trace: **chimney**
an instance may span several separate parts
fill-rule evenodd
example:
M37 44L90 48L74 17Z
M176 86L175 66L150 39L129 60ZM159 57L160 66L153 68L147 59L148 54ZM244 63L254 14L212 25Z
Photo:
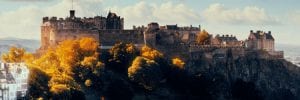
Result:
M250 33L253 33L253 30L250 30Z
M268 34L271 35L271 31L268 31Z
M75 10L70 10L70 18L76 17L75 16Z

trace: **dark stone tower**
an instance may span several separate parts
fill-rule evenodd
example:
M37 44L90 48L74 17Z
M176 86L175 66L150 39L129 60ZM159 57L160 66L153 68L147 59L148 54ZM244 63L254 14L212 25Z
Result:
M75 16L75 10L70 10L70 18L74 18Z
M121 19L121 17L116 15L116 13L112 13L109 11L106 22L106 29L107 29L122 30L124 26L123 27L123 23L124 21L122 17Z

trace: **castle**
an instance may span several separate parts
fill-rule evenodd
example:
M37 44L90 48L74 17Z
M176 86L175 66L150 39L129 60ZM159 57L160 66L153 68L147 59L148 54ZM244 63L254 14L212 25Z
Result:
M272 37L270 30L268 33L261 31L253 32L251 29L249 37L247 40L238 40L235 36L229 35L216 35L214 38L212 34L205 33L205 41L201 44L196 40L201 32L201 26L196 27L192 26L180 27L176 24L177 25L169 25L161 26L157 23L153 22L146 26L141 26L137 27L135 26L131 29L124 29L124 18L122 18L115 13L109 12L107 17L97 16L90 18L83 17L85 18L75 17L75 10L70 10L70 16L65 18L61 18L57 19L57 17L44 17L43 22L41 26L41 46L38 51L41 53L46 51L49 47L53 46L58 45L61 41L71 39L77 39L83 37L90 37L100 42L101 49L107 49L111 48L114 44L119 42L132 43L139 47L146 44L147 45L155 48L163 52L167 52L169 57L179 56L180 57L190 59L199 59L199 53L204 53L206 57L211 58L221 58L225 56L228 50L232 51L234 57L244 56L245 52L260 51L264 51L268 52L269 56L277 58L283 58L283 51L275 51L274 43L275 39Z
M143 34L142 32L143 28L128 30L124 30L124 19L119 16L118 17L115 13L109 12L107 17L97 16L96 16L92 18L80 18L75 16L75 12L76 11L72 10L70 12L70 16L66 18L60 18L54 17L48 18L50 17L45 17L43 18L43 22L41 26L41 46L38 51L41 52L45 52L49 47L53 46L58 45L61 41L71 39L77 39L83 37L90 37L96 39L97 41L101 41L101 45L104 46L110 46L116 43L121 41L135 43L135 44L139 44L143 42Z

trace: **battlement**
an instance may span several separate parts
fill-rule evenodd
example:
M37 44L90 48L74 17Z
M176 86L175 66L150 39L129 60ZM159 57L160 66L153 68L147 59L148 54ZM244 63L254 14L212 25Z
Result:
M163 30L169 30L184 31L201 31L201 27L199 24L199 27L195 27L191 25L190 26L186 26L180 27L176 25L178 24L174 25L170 25L160 26L160 29Z
M108 29L117 30L123 30L124 28L124 19L114 13L109 12L107 17L100 16L88 17L90 18L83 17L83 18L75 16L75 10L70 10L70 16L65 18L58 18L54 16L52 17L43 17L43 21L42 26L46 26L51 27L54 29L91 29L104 30Z
M171 56L181 55L185 55L189 53L200 52L205 52L212 57L215 55L219 56L225 54L229 50L234 52L235 57L243 56L245 51L267 51L271 55L275 57L283 57L283 52L277 51L274 50L274 39L270 31L266 32L260 30L255 32L252 29L249 36L247 40L238 40L236 36L232 35L216 35L214 38L212 34L207 33L205 39L205 43L202 43L197 40L202 33L201 30L201 26L196 27L191 25L181 27L176 24L174 25L166 25L160 26L158 23L154 22L149 23L146 27L142 25L137 27L134 25L132 29L124 30L124 19L119 16L115 13L109 12L106 17L101 16L87 17L80 18L75 16L75 10L70 10L70 16L65 18L49 17L43 17L43 23L41 27L41 38L42 44L40 50L46 50L50 46L54 46L58 44L62 41L69 39L76 39L84 37L88 37L95 38L95 40L100 41L101 46L110 47L119 42L132 43L139 45L143 45L145 44L161 50L170 53Z

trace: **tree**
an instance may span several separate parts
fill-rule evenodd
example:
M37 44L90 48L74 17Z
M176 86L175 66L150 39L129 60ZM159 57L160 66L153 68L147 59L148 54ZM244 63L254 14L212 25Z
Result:
M153 60L147 59L149 58L141 57L136 57L133 62L131 66L128 69L128 77L133 81L144 87L145 89L150 90L154 89L163 78L163 74L158 64Z
M121 100L119 99L126 100L132 100L134 95L133 92L133 91L129 83L123 79L122 78L118 78L111 81L113 82L110 82L110 85L109 83L107 87L103 92L103 93L105 97L105 99L112 100Z
M141 56L142 56L149 59L154 60L161 58L163 58L163 54L158 51L147 46L143 46L141 50Z
M49 82L50 90L50 91L52 94L52 98L55 99L62 99L66 100L70 99L70 100L75 97L81 97L75 99L84 99L83 92L82 94L81 89L79 85L80 84L77 84L73 78L66 74L59 74L54 76L53 76Z
M45 82L49 87L49 93L52 94L52 99L75 99L84 99L84 95L81 90L80 86L78 82L84 82L89 79L92 86L97 85L98 79L100 76L102 70L103 72L104 64L98 60L98 54L99 56L98 49L98 42L91 38L83 38L78 40L67 40L60 43L57 47L49 49L46 53L39 58L33 60L27 64L32 68L36 68L40 69L48 75L50 79L49 84ZM81 81L75 81L79 79ZM89 81L86 82L89 83Z
M120 73L128 75L127 74L127 70L131 63L134 58L138 55L138 51L134 44L130 44L122 43L123 42L115 44L109 51L110 55L110 57L108 61L107 67L115 71Z
M196 42L200 44L206 44L209 39L210 36L209 33L205 30L202 31L197 34Z
M30 68L30 72L28 82L28 95L30 99L42 98L47 99L50 97L49 92L48 81L50 80L50 76L48 75L44 72L38 68Z
M55 74L63 73L64 69L61 65L60 67L60 62L61 62L58 58L58 56L54 50L50 49L49 49L46 53L39 58L34 60L31 62L27 62L26 64L30 67L35 68L33 67L38 68L42 70L49 75L52 76Z
M11 47L9 51L7 52L9 53L4 53L2 56L2 60L3 62L12 63L16 63L25 62L25 60L30 58L33 57L33 56L28 53L25 52L27 51L23 48L19 48L12 46L14 47Z
M172 64L176 67L182 69L184 69L184 66L185 62L178 58L173 58L172 60Z

